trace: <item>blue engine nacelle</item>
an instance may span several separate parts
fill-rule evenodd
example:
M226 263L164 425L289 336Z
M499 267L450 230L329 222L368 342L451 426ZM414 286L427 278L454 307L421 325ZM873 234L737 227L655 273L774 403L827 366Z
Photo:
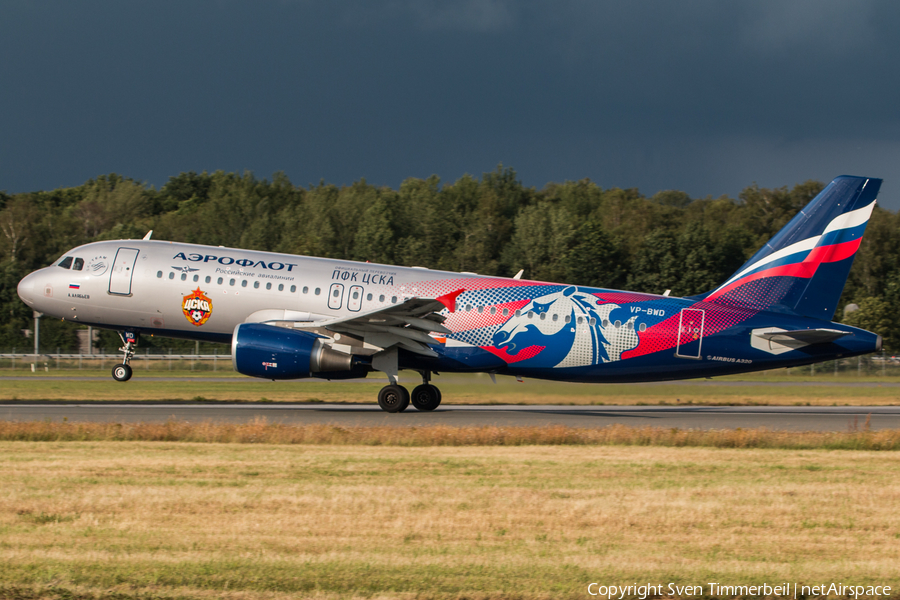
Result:
M338 352L324 343L323 338L311 333L256 323L242 323L235 328L232 339L232 357L235 370L249 376L272 379L295 379L313 376L338 378L354 376L365 377L367 370L358 366L355 370L352 355Z

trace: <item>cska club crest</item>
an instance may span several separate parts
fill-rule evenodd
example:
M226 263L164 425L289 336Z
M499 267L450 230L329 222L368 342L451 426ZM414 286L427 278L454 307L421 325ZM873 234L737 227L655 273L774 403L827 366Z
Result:
M188 321L194 325L199 327L206 323L212 313L213 308L211 299L204 294L205 293L198 288L189 295L184 297L183 302L183 312Z

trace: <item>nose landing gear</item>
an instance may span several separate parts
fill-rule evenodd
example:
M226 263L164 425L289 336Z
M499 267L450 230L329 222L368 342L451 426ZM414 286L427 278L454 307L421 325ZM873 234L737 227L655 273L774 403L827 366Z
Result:
M128 381L132 377L133 371L129 364L134 354L138 341L138 334L128 331L119 334L124 346L118 349L124 353L123 363L114 365L112 372L113 379L120 382Z

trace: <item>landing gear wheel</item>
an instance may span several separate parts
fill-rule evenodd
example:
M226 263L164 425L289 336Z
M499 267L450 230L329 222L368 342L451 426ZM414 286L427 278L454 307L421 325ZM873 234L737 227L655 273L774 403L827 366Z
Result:
M441 404L441 395L440 391L436 386L429 384L423 384L414 388L411 394L411 402L416 409L423 411L433 411Z
M139 333L126 331L118 333L123 343L123 347L118 349L124 353L123 359L123 363L115 365L112 370L112 376L116 381L123 382L128 381L132 376L133 372L129 364L135 352L138 341Z
M132 369L129 365L125 364L118 364L113 367L112 372L112 377L117 381L123 382L127 381L131 378L133 373Z
M410 394L403 386L391 384L381 389L378 395L378 403L381 408L387 412L394 413L402 412L409 406L410 400Z

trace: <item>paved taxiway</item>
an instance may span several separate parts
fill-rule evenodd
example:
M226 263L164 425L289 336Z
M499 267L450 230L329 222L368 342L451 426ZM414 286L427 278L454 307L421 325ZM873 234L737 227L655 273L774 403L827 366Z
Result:
M704 380L693 379L672 381L632 383L626 385L633 386L678 386L702 388L706 386L719 387L778 387L789 388L822 387L869 388L881 387L892 388L900 388L900 382L867 381L857 382L843 380L835 381L824 380L818 381L754 381L714 379ZM258 383L265 380L249 377L183 376L177 377L155 376L141 377L143 381L156 382L206 383ZM85 382L110 382L110 376L43 376L39 375L25 376L12 376L0 375L0 384L4 381L62 381ZM488 386L493 385L486 376L479 381L479 373L470 376L458 377L444 374L436 384L459 383L471 385L475 382ZM291 380L290 384L323 383L322 379L310 378L306 379ZM367 379L346 379L341 382L360 383L379 383L373 378ZM558 386L589 386L593 384L555 382ZM404 379L404 385L415 386L418 380L413 378ZM510 383L511 377L499 380L503 383ZM381 384L386 384L387 380L382 380Z
M900 407L882 407L690 406L677 407L647 406L578 406L536 405L526 406L444 405L429 414L411 408L400 414L387 414L373 404L289 404L285 403L221 404L168 404L146 403L133 404L105 403L83 404L58 402L38 403L19 402L14 404L0 404L0 419L16 421L52 420L111 422L162 422L170 419L193 422L208 421L242 423L262 417L273 423L298 424L332 424L344 426L420 426L435 425L458 426L527 426L560 425L575 427L600 427L614 424L705 429L766 427L770 429L793 430L845 431L862 427L869 416L871 429L900 428Z

